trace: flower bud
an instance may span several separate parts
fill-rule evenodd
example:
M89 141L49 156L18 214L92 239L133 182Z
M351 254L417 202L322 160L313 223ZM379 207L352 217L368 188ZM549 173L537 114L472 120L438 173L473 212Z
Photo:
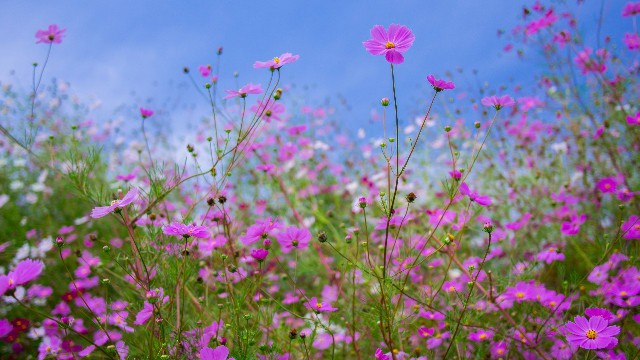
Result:
M322 231L318 233L317 237L320 243L325 243L327 240L327 236L325 232L323 231Z
M406 199L408 203L412 203L416 200L417 196L412 192L410 192L410 193L406 195Z
M366 197L360 197L358 200L359 207L363 209L367 207Z
M385 107L389 105L390 101L388 97L387 99L386 97L381 99L381 105Z

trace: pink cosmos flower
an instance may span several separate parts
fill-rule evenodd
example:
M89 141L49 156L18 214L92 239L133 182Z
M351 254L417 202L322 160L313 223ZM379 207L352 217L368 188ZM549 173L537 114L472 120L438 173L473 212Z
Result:
M604 178L600 180L596 183L596 186L601 192L606 193L611 193L616 191L617 183L615 179L616 178L609 177L608 178Z
M229 356L229 351L227 347L223 345L221 345L213 349L206 347L200 350L200 360L227 360L228 354ZM229 359L232 360L233 358Z
M140 113L143 119L147 118L153 115L154 113L154 111L149 109L147 109L140 107Z
M455 87L454 83L439 79L435 79L434 75L429 74L427 77L428 82L432 85L435 91L438 92L448 89L454 89Z
M491 331L479 330L480 331L473 332L468 335L468 339L475 342L488 341L492 339L494 335L495 334Z
M595 58L592 57L593 50L587 47L582 51L575 56L574 61L581 70L581 74L596 73L604 73L607 68L605 61L610 57L606 49L600 49L596 50L595 54Z
M624 222L621 226L621 230L624 234L623 238L628 240L635 239L640 239L640 218L635 215L631 215L628 220Z
M561 231L563 235L570 236L579 234L580 227L586 220L586 214L576 215L571 215L570 221L564 222L561 225Z
M178 222L174 222L163 229L164 234L172 236L181 236L185 238L193 237L200 238L208 238L210 234L205 226L191 225L186 225Z
M260 84L255 85L251 83L244 85L243 87L236 91L237 90L224 90L229 94L222 99L228 99L236 97L244 98L249 94L258 94L262 93L263 89L262 89Z
M251 257L253 257L256 261L261 262L266 258L269 252L268 250L260 248L256 249L253 249L251 252Z
M494 107L497 111L504 107L509 107L515 105L515 103L513 99L509 96L505 95L501 97L494 96L486 97L481 100L481 103L486 106L490 106Z
M12 331L13 327L13 325L6 319L1 319L0 322L0 338L3 338L8 335Z
M640 14L640 2L628 2L623 9L622 16L625 17L629 17L634 16L638 14Z
M471 201L473 201L477 203L482 206L487 206L492 204L492 199L485 195L480 195L476 193L471 191L468 186L464 181L460 186L459 189L461 194L469 197Z
M146 301L145 300L143 308L136 316L136 318L133 324L138 325L142 325L146 323L151 317L153 314L153 309L154 311L153 305Z
M585 349L593 349L612 348L618 343L618 339L613 336L620 334L620 327L616 326L608 326L608 321L600 316L593 316L588 320L582 316L578 316L574 318L574 322L569 322L564 326L568 332L567 339L570 343Z
M299 249L303 249L308 247L311 237L311 233L305 228L299 228L292 226L287 228L284 232L278 234L276 238L281 246L283 252L286 253L290 252L293 248Z
M637 34L639 33L625 33L623 40L623 41L629 50L636 50L640 49L640 35Z
M409 28L403 25L391 24L389 27L388 31L381 25L374 26L370 31L372 39L362 42L367 51L373 55L385 55L386 60L392 64L400 64L405 61L402 53L406 52L412 45L415 37Z
M626 118L628 124L632 125L636 125L640 126L640 112L639 112L634 115L636 116L631 116L631 115Z
M295 62L299 59L299 55L293 55L290 53L284 53L278 57L275 57L272 59L264 62L260 61L256 61L253 66L255 68L268 68L272 70L278 69L284 65Z
M320 302L316 297L311 297L309 301L304 304L305 307L315 312L333 312L339 310L336 308L334 308L327 303Z
M18 285L23 285L33 280L39 276L44 268L44 264L39 260L26 259L19 262L16 266L13 271L11 271L6 275L0 275L0 296L5 294L9 290L14 290Z
M100 218L105 216L132 203L135 199L138 193L137 188L132 188L122 199L118 200L113 200L109 206L97 207L92 210L90 216L95 219L96 218Z
M283 228L279 221L275 220L272 218L263 219L257 220L255 224L250 226L247 230L245 235L240 236L239 239L243 245L248 246L256 242L261 239L265 239L269 236L273 236L277 230Z
M603 318L607 321L612 321L615 317L611 312L605 309L599 308L588 308L586 309L585 310L585 315L586 315L590 318L595 316L599 316Z
M199 66L198 70L203 77L207 77L210 76L212 68L211 65L201 65L203 66Z
M64 33L67 29L59 29L58 25L54 24L49 25L48 29L44 30L38 30L34 36L38 39L36 43L45 43L49 44L53 43L60 44Z
M550 265L554 261L558 260L559 261L565 261L565 255L556 247L552 245L544 250L537 254L536 260L540 262L544 262Z

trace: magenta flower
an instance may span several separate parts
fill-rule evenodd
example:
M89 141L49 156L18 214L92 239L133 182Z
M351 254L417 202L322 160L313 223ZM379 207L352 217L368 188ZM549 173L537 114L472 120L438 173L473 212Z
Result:
M548 264L550 264L554 261L558 260L559 261L564 261L566 256L562 253L561 253L559 249L553 246L551 246L537 254L536 259L536 260L540 262L544 262Z
M601 308L589 308L585 309L585 315L586 315L590 318L595 316L599 316L606 320L606 321L610 321L615 319L615 315L614 315L608 310Z
M600 180L596 183L596 186L601 192L606 193L611 193L616 191L617 183L615 179L610 177L611 178L604 178Z
M200 350L200 360L227 360L228 354L229 356L229 351L227 347L222 344L214 349L208 348L210 347L205 347Z
M436 92L438 92L449 89L454 89L455 87L454 83L439 79L435 79L434 75L428 75L427 77L427 81L431 84Z
M640 218L635 215L631 215L628 220L624 222L621 226L621 230L623 234L623 238L629 240L636 239L640 239Z
M3 338L8 335L12 331L13 327L13 325L6 319L1 319L0 322L0 338Z
M403 25L391 24L389 27L388 31L381 25L374 26L371 30L371 35L372 39L362 42L367 51L373 55L385 55L386 60L392 64L400 64L405 61L402 53L406 52L412 45L415 37L409 28Z
M181 236L185 238L193 237L200 238L208 238L210 235L206 227L205 226L191 225L186 225L178 222L174 222L163 229L164 234L172 236Z
M620 327L616 326L608 326L608 321L600 316L593 316L588 320L582 316L578 316L574 318L574 322L569 322L564 326L568 332L567 339L570 343L585 349L593 349L612 348L618 343L618 339L613 336L620 334Z
M153 314L154 309L152 304L146 301L145 300L143 308L136 316L136 318L133 324L136 325L142 325L146 323L151 317Z
M494 335L495 334L491 331L479 330L480 331L473 332L468 335L468 339L475 342L488 341L492 339Z
M290 252L293 248L299 249L303 249L307 247L311 238L311 233L305 228L297 228L293 226L287 228L284 232L278 234L276 238L281 246L283 252L286 253Z
M636 116L631 116L631 115L626 118L628 124L633 125L639 125L640 127L640 112L639 112L634 115Z
M255 224L250 226L247 230L245 235L240 236L239 239L243 245L248 246L256 242L261 239L265 239L269 236L273 236L277 230L283 227L278 221L271 218L257 220Z
M579 233L581 225L586 221L586 214L579 215L575 214L570 216L570 221L563 222L561 225L561 231L563 235L569 236L576 235Z
M198 69L200 73L203 77L207 77L210 76L212 68L211 65L201 65L203 66L199 66Z
M622 16L625 17L631 17L640 14L640 2L628 2L623 9Z
M44 30L38 30L34 36L38 39L36 43L46 43L50 44L53 43L60 44L64 33L67 29L59 29L58 25L54 24L49 25L48 29Z
M154 111L149 109L147 109L140 107L140 113L143 119L147 118L153 115L154 113Z
M482 206L487 206L492 204L492 202L491 198L485 195L480 195L475 192L473 192L469 189L468 185L464 182L460 185L459 189L461 194L469 197L471 201L473 201L477 203Z
M134 201L138 193L137 188L132 188L122 199L118 200L113 200L109 206L97 207L92 210L90 216L95 219L96 218L100 218L105 216L128 205Z
M336 308L334 308L327 303L323 303L319 301L316 297L311 297L309 301L304 304L305 307L315 312L333 312L339 310Z
M224 90L226 91L228 95L224 97L224 99L228 99L236 97L244 98L249 94L259 94L263 91L260 85L260 84L255 85L251 83L244 85L243 87L236 91L237 90Z
M486 106L491 106L495 108L497 110L499 110L504 107L509 107L515 105L515 103L513 99L509 96L505 95L501 97L492 96L483 98L481 101L482 104Z
M39 260L26 259L19 262L16 266L13 271L11 271L6 275L0 275L0 296L5 294L9 290L13 290L18 286L23 285L33 280L39 276L44 268L44 264Z
M272 59L264 62L260 61L256 61L253 66L255 68L268 68L272 70L278 69L284 65L295 62L299 59L299 55L293 55L290 53L284 53L278 57L275 57Z
M251 252L251 257L253 257L256 261L261 262L266 258L269 252L268 250L260 248L256 249L253 249Z
M636 33L625 33L623 40L623 41L629 50L636 50L640 49L640 36Z

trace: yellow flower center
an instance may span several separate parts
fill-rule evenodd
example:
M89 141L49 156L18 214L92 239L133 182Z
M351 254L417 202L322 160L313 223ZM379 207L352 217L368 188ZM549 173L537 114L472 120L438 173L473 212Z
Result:
M318 302L317 304L316 302L316 307L319 309L323 306L322 303Z
M120 200L114 200L110 202L112 203L111 204L112 206L115 205L119 204Z
M480 339L484 339L488 336L487 335L483 333L483 335L482 333L479 337Z
M517 294L516 292L516 297L519 298L524 298L524 293L520 292L518 292Z
M597 334L595 330L589 329L586 333L586 337L589 339L593 340L597 338Z
M455 291L455 287L454 286L450 286L449 289L450 293L451 292Z
M387 43L386 41L385 47L386 49L390 49L395 48L395 44L389 41Z
M625 291L621 291L619 295L622 296L626 296L627 294L627 292Z
M502 349L498 349L497 352L500 356L501 355L504 353L504 350Z
M549 247L549 252L555 252L555 248L551 247L550 249Z
M279 57L274 57L273 60L277 65L280 61Z

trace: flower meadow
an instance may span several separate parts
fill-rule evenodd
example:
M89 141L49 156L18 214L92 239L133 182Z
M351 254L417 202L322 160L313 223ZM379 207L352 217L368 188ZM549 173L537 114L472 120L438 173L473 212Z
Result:
M536 63L534 84L462 85L463 72L414 74L423 84L423 94L414 94L395 79L405 61L427 36L412 31L410 24L383 24L362 30L362 49L389 71L381 72L379 81L389 81L388 97L380 99L371 126L381 137L360 139L341 126L340 113L330 108L299 102L286 71L305 60L293 51L253 62L263 75L228 89L219 86L223 48L212 49L211 64L193 64L181 70L209 108L189 142L176 147L162 124L172 120L161 107L130 103L123 118L94 118L91 106L80 102L67 84L46 71L49 60L63 57L67 32L63 24L45 25L35 32L35 46L48 48L42 63L33 63L33 87L26 92L3 80L0 112L0 359L379 359L640 359L640 130L638 2L621 3L616 12L628 30L621 39L605 35L591 41L579 33L584 16L556 2L535 2L524 7L517 27L497 33L505 52ZM401 107L420 115L413 119L403 119Z

